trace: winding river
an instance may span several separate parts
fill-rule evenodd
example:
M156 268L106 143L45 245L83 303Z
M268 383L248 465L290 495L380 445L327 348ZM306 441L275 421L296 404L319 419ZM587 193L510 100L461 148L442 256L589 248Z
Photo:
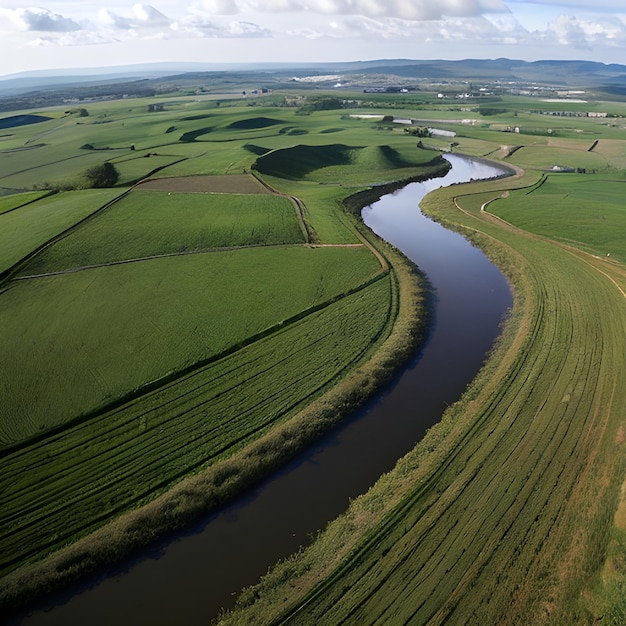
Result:
M14 620L12 624L56 626L128 624L206 626L222 607L232 605L238 589L255 583L271 564L297 550L315 532L346 509L350 499L364 492L423 436L424 432L440 418L447 405L455 401L476 374L499 331L499 326L513 299L507 281L485 256L459 235L422 216L417 204L427 192L444 185L500 175L504 172L492 166L455 155L447 155L453 167L445 177L409 185L362 210L363 219L377 234L395 245L422 268L436 290L436 319L427 343L387 390L311 449L253 491L175 539L151 548L140 558L74 588Z

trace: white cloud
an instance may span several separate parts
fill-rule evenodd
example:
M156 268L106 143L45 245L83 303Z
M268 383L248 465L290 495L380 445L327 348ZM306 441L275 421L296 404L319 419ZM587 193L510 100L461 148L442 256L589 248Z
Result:
M133 28L133 23L131 19L118 15L112 11L107 9L101 9L98 13L98 19L99 23L106 27L109 27L121 29L129 29Z
M43 8L0 9L0 17L8 21L16 30L23 31L56 32L69 32L83 29L78 23L71 19Z
M271 31L251 22L239 21L221 22L196 15L194 16L187 16L178 22L174 22L171 26L172 31L180 35L190 36L200 38L204 37L213 38L238 38L236 37L246 38L271 37Z
M468 17L480 15L486 12L498 12L507 10L503 0L248 0L248 6L258 12L286 12L305 11L324 14L361 16L373 18L396 18L411 21L428 21L441 19L445 16L452 17Z
M101 9L98 13L98 19L99 23L107 27L127 30L136 28L167 27L172 23L171 19L150 5L139 4L135 4L130 15L120 15L108 9Z
M138 23L142 25L153 26L158 26L169 25L172 20L150 5L140 4L135 4L133 7L133 14Z
M623 10L624 6L623 0L596 0L592 3L588 0L507 0L507 4L514 6L519 4L549 7L565 8L569 11L578 11L578 10L599 12Z
M620 20L606 20L598 21L578 19L572 16L562 15L551 25L549 30L553 32L559 44L579 48L588 49L598 42L607 45L626 45L626 29Z
M235 0L203 0L192 5L189 10L191 14L225 15L232 15L240 12L240 9Z
M105 37L97 33L84 30L68 33L64 33L59 36L47 36L39 37L28 42L28 46L39 47L47 47L51 46L60 47L69 47L93 45L111 43L115 41L108 37Z

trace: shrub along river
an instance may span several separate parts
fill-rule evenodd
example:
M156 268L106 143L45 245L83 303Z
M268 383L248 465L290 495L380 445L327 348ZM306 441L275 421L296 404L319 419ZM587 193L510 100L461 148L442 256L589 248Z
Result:
M513 299L505 278L483 253L461 237L423 216L417 206L424 195L436 187L504 174L501 169L455 155L446 155L453 167L445 177L410 184L362 210L363 219L376 233L399 248L426 273L436 291L435 320L427 343L389 388L323 440L253 491L174 539L152 548L139 558L53 598L48 605L39 607L13 623L32 626L39 625L181 624L206 626L223 606L231 606L239 589L255 583L271 564L297 550L315 532L346 509L350 499L362 493L419 441L427 429L439 420L446 406L456 401L479 370L500 329L500 324Z

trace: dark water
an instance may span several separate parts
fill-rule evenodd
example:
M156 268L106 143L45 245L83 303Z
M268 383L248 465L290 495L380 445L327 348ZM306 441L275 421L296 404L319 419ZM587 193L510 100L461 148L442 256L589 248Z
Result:
M30 626L117 625L207 625L223 606L231 606L239 589L255 583L271 564L297 550L311 535L346 509L350 499L364 492L422 437L427 428L438 421L445 407L456 400L476 374L499 331L500 320L513 301L504 277L481 253L460 236L423 217L417 204L428 191L443 185L500 174L500 170L450 154L453 169L446 177L408 186L363 210L364 221L377 233L401 249L425 271L436 290L436 320L428 343L387 391L317 445L252 492L174 540L159 545L135 561L70 590L13 622Z

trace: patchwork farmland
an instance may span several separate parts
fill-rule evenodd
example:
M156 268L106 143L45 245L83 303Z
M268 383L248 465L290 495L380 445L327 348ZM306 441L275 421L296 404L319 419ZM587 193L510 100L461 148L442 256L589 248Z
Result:
M441 150L500 160L519 176L443 189L428 196L424 210L483 249L506 275L515 292L515 305L479 376L417 446L300 553L274 567L257 587L243 591L234 610L219 617L222 623L334 624L339 622L458 623L618 623L624 606L623 441L626 318L622 186L626 150L621 128L600 119L549 119L531 112L527 99L510 97L496 120L471 111L477 123L460 127L447 104L387 102L380 114L434 120L456 134L454 144L439 134L416 141L400 124L351 117L341 110L298 111L267 101L254 106L234 100L226 106L182 96L149 113L143 100L97 103L79 124L74 114L54 109L32 123L12 127L0 139L0 290L1 602L7 607L24 606L48 589L59 588L198 518L276 469L374 394L419 346L427 331L428 290L418 271L395 249L376 238L358 219L359 205L392 186L444 172ZM115 165L117 181L103 189L86 189L85 171L103 161ZM353 93L358 106L377 111L378 104ZM555 173L557 163L578 173ZM520 133L501 131L515 123ZM614 116L626 114L613 102Z

